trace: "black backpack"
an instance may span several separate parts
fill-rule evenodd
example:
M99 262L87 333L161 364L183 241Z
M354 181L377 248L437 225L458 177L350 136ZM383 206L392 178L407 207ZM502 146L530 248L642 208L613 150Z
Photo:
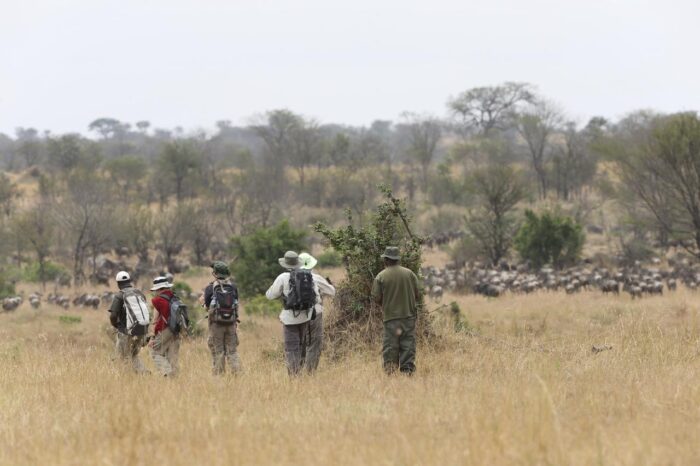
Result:
M290 310L295 311L309 311L315 308L316 300L316 295L314 283L311 271L306 269L291 270L289 282L290 290L289 294L285 299L285 307Z
M224 325L232 325L237 321L238 315L238 291L235 285L231 283L220 283L216 282L212 284L212 298L210 306L212 322Z
M186 306L175 293L172 297L161 293L160 297L166 300L169 304L169 316L167 322L166 321L168 327L174 335L178 335L183 328L187 331L189 324L188 310Z

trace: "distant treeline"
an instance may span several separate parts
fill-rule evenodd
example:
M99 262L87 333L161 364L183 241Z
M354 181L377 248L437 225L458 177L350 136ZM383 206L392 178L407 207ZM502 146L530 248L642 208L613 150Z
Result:
M378 120L364 127L322 123L285 109L265 112L250 126L236 127L225 121L216 122L216 131L193 133L153 128L147 120L131 123L100 117L85 127L92 137L18 128L13 136L0 134L0 162L5 171L0 182L3 262L20 268L36 262L43 277L51 260L61 264L78 282L93 274L98 255L118 249L152 265L154 250L164 267L176 269L178 259L205 264L213 257L226 255L230 238L288 219L299 228L319 220L334 223L349 209L359 222L379 195L378 184L385 184L406 198L415 215L427 215L432 220L421 227L426 234L452 229L466 230L464 251L494 261L508 254L524 206L562 210L576 221L611 235L615 249L638 255L645 244L678 245L695 255L700 249L700 127L696 113L666 115L640 110L614 122L598 116L586 122L573 122L561 108L536 92L530 84L509 82L499 85L470 89L448 100L446 118L406 112L396 121ZM602 215L614 211L613 219Z

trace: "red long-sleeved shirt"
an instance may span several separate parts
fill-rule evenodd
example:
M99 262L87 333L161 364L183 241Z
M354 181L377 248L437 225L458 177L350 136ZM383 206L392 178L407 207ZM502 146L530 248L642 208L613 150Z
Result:
M173 292L167 288L163 290L159 291L158 295L152 298L152 304L159 314L158 322L155 322L154 330L154 334L158 334L167 327L167 323L170 313L170 303L160 295L168 296L168 298L172 298Z

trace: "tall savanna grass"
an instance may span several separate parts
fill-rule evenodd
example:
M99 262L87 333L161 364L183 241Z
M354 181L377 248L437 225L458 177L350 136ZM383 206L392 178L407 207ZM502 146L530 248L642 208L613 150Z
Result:
M353 353L338 361L323 360L318 374L290 381L282 364L280 324L273 318L245 317L240 332L244 375L213 378L204 339L183 343L180 377L169 380L156 375L138 376L111 360L112 348L105 325L107 314L100 311L67 311L46 307L36 312L25 306L14 313L0 314L0 464L102 465L285 464L561 464L700 464L700 397L698 296L684 290L668 296L632 301L627 297L604 297L592 291L573 296L543 293L491 300L480 297L445 297L456 300L463 310L464 330L455 333L448 311L438 310L432 314L440 338L434 347L419 347L418 372L413 378L383 376L377 347ZM613 347L598 353L591 352L592 345ZM77 315L80 319L58 319L62 315Z

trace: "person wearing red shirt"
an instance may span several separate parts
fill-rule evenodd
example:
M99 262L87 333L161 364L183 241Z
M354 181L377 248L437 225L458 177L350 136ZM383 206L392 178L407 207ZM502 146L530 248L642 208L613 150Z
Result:
M160 276L154 279L152 288L150 290L154 295L151 302L155 310L154 323L154 333L149 344L151 348L151 354L156 368L161 372L163 376L170 377L176 375L178 370L178 356L180 344L180 340L179 335L173 334L168 325L168 319L170 315L170 302L175 293L171 290L172 286L167 277Z

